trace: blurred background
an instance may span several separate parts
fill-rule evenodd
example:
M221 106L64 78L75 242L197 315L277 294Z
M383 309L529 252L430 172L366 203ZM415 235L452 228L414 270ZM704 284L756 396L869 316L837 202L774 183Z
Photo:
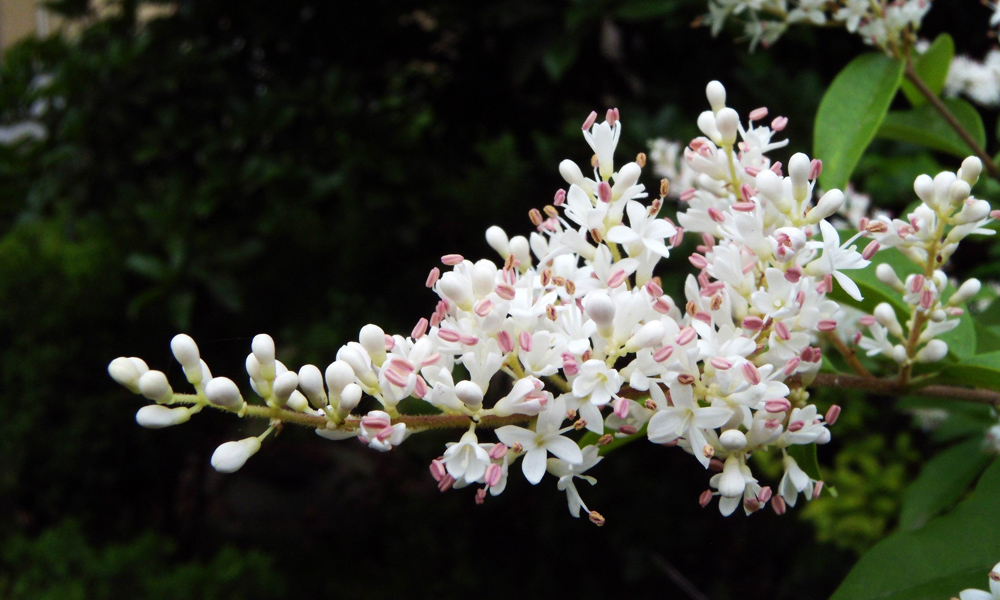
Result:
M284 364L324 364L369 321L405 333L436 304L422 282L443 253L492 258L482 234L490 224L527 233L529 208L543 206L563 184L556 167L564 157L585 165L591 154L579 131L588 112L619 106L624 128L619 157L634 157L654 137L690 140L709 79L721 79L741 114L762 105L790 118L791 146L774 158L811 149L812 119L825 87L864 44L840 31L793 30L772 49L751 54L733 31L715 39L695 22L706 7L702 0L424 1L341 2L0 0L0 476L0 599L221 599L358 597L393 593L413 597L597 597L742 598L826 598L862 551L894 527L902 490L935 444L885 401L837 395L846 409L820 459L828 482L839 491L779 518L770 511L726 519L696 504L708 478L683 452L640 443L618 451L594 470L600 484L580 492L609 523L602 529L567 515L565 497L548 478L534 490L517 476L502 496L475 507L471 489L439 493L426 468L449 437L419 436L388 455L288 428L234 476L214 473L208 459L218 443L259 433L264 427L206 411L185 426L155 432L137 427L133 413L144 403L110 381L105 367L116 355L137 356L182 381L167 344L177 331L193 335L214 373L242 381L243 358L255 333L272 333ZM897 210L910 202L913 176L955 164L914 147L879 142L859 168L857 184L880 209ZM985 30L990 9L972 1L935 6L925 21L928 39L939 31ZM984 35L956 36L958 52L981 56L993 42ZM689 268L680 251L660 274L673 291ZM764 460L756 468L774 478L781 468ZM659 178L647 169L646 186L655 189Z

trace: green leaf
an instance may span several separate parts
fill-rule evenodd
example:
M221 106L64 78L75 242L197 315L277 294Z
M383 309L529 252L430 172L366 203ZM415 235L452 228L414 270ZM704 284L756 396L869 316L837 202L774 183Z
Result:
M825 94L819 106L814 129L814 156L823 160L824 166L820 179L823 189L844 188L864 151L874 137L901 82L903 70L903 63L879 53L869 53L856 57L838 74Z
M878 131L878 137L920 145L960 157L972 155L972 149L931 105L926 104L918 108L904 111L894 111L887 114ZM985 147L985 127L978 111L967 102L960 99L946 99L942 101L980 147Z
M822 479L819 469L817 454L817 448L815 444L808 444L806 445L793 445L786 448L787 454L793 458L801 469L811 478L815 480Z
M990 466L981 478L973 495L948 514L931 520L919 530L898 532L886 538L862 557L832 596L831 600L920 600L955 597L959 591L972 587L984 588L987 582L987 574L1000 556L1000 537L997 533L996 516L1000 510L1000 460Z
M917 74L935 95L939 95L943 89L948 71L954 56L955 49L953 40L949 34L943 33L937 37L931 45L923 54L915 55L914 68ZM901 86L901 90L912 105L916 107L926 104L927 100L912 83L904 80Z
M983 451L983 439L981 435L955 445L939 453L926 463L917 478L905 491L899 526L901 530L917 529L961 498L970 486L995 457Z
M941 373L941 378L964 386L979 387L1000 391L1000 351L977 355L961 362L947 366Z

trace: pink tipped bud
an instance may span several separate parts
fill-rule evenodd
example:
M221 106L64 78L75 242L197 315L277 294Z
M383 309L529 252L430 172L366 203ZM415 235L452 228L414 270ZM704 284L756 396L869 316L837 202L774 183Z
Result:
M776 398L765 401L765 409L767 412L777 414L777 413L786 412L791 409L791 403L785 398Z
M761 120L767 117L768 113L768 109L765 107L760 107L753 110L749 113L749 121L756 121Z
M612 190L610 185L607 182L603 181L597 185L598 198L605 203L610 203L612 199Z
M425 318L421 318L417 323L413 329L411 333L411 337L415 340L420 339L426 332L428 328L429 324L428 320Z
M436 283L439 279L441 274L439 268L433 267L429 273L425 283L426 287L433 288Z
M727 370L732 368L732 363L729 361L721 357L712 357L710 361L711 365L717 369L722 370Z
M771 129L774 131L782 131L786 127L788 123L788 119L784 116L780 116L771 121Z
M487 467L484 479L484 483L489 487L494 487L499 483L502 477L502 467L497 464L491 464Z
M780 496L774 496L771 502L772 508L777 515L784 515L787 509L786 504L783 498L779 495Z
M623 398L617 398L613 405L613 409L614 413L617 417L621 419L625 419L628 415L630 406L627 399Z
M625 283L627 276L626 272L622 269L618 269L609 276L608 282L608 286L613 289L618 287Z
M477 316L481 317L485 317L489 315L492 311L494 305L493 305L492 301L487 298L483 298L477 302L474 306L474 311Z
M841 411L841 407L838 405L832 405L827 412L825 416L825 420L828 425L833 425L837 420Z
M447 474L446 468L441 459L436 459L430 462L430 472L432 476L436 481L440 482Z
M680 346L684 346L690 343L695 339L697 334L693 327L688 326L682 329L675 338L675 342Z
M820 331L827 332L834 331L837 326L837 322L832 319L824 319L819 321L816 328Z
M454 343L458 341L461 336L458 332L454 331L455 330L440 328L437 333L438 338L446 342Z
M505 283L501 283L496 286L495 291L499 297L503 299L508 301L513 300L516 294L514 287L512 285Z
M820 159L813 159L810 163L810 172L809 179L814 180L818 178L822 172L823 164Z
M588 116L584 122L582 126L582 131L589 131L596 121L598 115L596 111L592 111Z
M533 341L530 333L526 331L522 331L518 336L518 340L520 348L525 352L530 352L532 348L532 343Z
M654 360L659 363L663 362L669 358L672 354L674 349L672 345L666 345L655 352L653 356Z
M504 329L497 334L497 338L501 351L505 354L510 353L514 348L513 338L509 332Z
M753 385L758 385L761 380L760 372L754 364L750 362L745 362L742 366L742 370L747 382Z
M801 360L797 357L793 357L787 361L783 369L783 371L786 376L790 376L795 373L798 368Z
M710 489L702 492L699 497L699 503L702 508L707 507L710 503L713 497L713 493Z
M556 206L560 206L565 203L566 196L566 192L563 188L556 191L554 196L553 203Z
M787 341L790 339L790 332L787 327L783 322L779 321L774 323L774 330L780 340Z
M758 331L762 329L764 325L764 321L760 317L754 316L748 316L743 319L742 323L742 327L751 331Z

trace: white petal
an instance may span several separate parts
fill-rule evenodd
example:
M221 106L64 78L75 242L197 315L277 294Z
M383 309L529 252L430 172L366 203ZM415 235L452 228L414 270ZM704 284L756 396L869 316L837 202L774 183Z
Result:
M573 465L580 465L583 460L583 454L576 442L562 436L552 436L545 441L545 449L557 457Z
M526 453L522 461L522 471L528 481L533 485L538 484L545 472L546 466L546 451L541 448L536 448Z

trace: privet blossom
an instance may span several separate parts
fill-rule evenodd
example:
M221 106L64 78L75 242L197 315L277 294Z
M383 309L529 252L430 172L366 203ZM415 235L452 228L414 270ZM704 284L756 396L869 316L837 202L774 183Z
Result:
M971 279L946 299L949 282L938 269L964 235L983 232L991 209L969 194L981 168L976 158L967 159L958 172L918 178L914 187L923 204L904 220L862 218L859 231L839 231L829 220L843 208L845 196L839 189L816 193L822 162L796 153L783 165L768 156L788 143L776 138L788 122L760 107L744 118L727 106L724 86L713 80L705 90L711 108L697 118L702 134L682 151L691 186L683 190L676 222L659 215L670 187L665 179L651 202L640 177L646 157L621 164L614 159L623 124L616 108L599 123L594 112L583 123L583 134L594 155L592 171L566 159L558 167L566 185L547 206L529 212L534 229L526 238L491 226L485 236L499 257L474 261L452 253L430 272L426 284L439 298L435 308L406 334L388 335L377 325L366 325L324 370L308 364L293 372L276 358L274 340L264 333L255 337L246 364L250 388L264 403L250 403L235 381L212 375L190 336L177 335L170 346L195 394L175 394L165 375L136 357L115 359L108 368L115 381L155 402L137 413L139 425L155 428L184 423L205 406L270 419L272 427L259 436L221 445L211 459L215 469L235 472L257 451L274 426L283 421L309 425L328 440L353 440L387 452L422 430L449 427L465 431L429 464L441 491L472 487L477 504L504 491L509 476L518 471L533 485L550 478L566 494L569 512L602 525L604 518L586 505L578 484L597 482L589 471L603 460L602 450L618 438L641 438L688 453L707 471L701 505L716 501L721 514L752 513L770 504L776 513L821 494L822 482L810 478L790 448L828 443L840 407L819 411L806 389L821 367L824 339L834 339L843 310L827 296L837 287L856 300L862 295L848 273L866 267L879 248L898 247L927 272L901 279L881 267L878 276L895 288L913 309L902 324L890 308L862 319L869 334L853 340L871 354L884 354L902 366L943 359L948 347L935 337L953 326L961 304L979 285ZM682 298L666 295L654 273L687 234L698 239ZM775 491L757 479L747 459L757 452L778 452L784 471ZM401 400L422 399L436 414L401 414ZM365 395L380 405L362 415L356 410Z

